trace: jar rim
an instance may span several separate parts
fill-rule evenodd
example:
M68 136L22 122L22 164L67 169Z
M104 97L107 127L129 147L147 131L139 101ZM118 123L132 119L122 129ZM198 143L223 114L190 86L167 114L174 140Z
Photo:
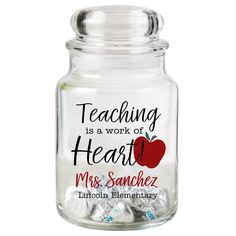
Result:
M131 54L148 53L155 52L158 54L164 54L166 50L169 46L169 43L165 40L162 39L152 40L145 42L140 41L142 40L136 40L137 44L133 44L134 39L131 40L131 42L127 41L126 42L118 43L114 41L104 42L94 41L90 39L86 38L75 38L71 40L66 42L66 45L67 49L74 53L82 52L89 53L94 53L98 54L102 53L117 54L124 54L128 53Z

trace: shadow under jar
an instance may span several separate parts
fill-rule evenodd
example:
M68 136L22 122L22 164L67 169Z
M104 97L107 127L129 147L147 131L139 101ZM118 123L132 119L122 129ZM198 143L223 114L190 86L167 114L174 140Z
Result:
M80 10L75 12L71 19L71 25L76 34L75 38L65 44L70 52L70 70L57 84L57 135L56 168L57 208L61 216L72 223L89 228L115 230L125 230L146 228L159 225L171 219L177 210L177 131L178 89L176 84L166 73L164 65L165 61L165 51L168 47L168 43L160 38L158 34L164 24L161 15L147 8L131 6L99 6Z

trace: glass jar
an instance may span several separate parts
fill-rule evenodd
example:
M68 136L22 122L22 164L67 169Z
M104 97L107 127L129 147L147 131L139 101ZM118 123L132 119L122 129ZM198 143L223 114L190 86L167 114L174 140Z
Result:
M165 51L168 47L168 43L160 38L158 34L163 25L163 19L158 13L146 8L131 6L101 6L76 11L71 20L71 24L76 34L75 38L65 44L70 52L70 72L60 80L57 86L57 134L56 167L57 208L60 215L67 220L78 225L97 229L122 230L146 228L162 224L172 218L177 208L177 126L178 92L177 85L166 73L164 65L165 59Z

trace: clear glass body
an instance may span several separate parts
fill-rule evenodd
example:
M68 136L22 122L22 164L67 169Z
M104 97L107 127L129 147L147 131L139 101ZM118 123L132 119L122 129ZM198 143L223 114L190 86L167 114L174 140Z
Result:
M78 51L74 41L69 41L70 57L70 72L60 80L57 86L57 154L56 160L57 188L57 209L62 217L78 225L98 229L124 230L151 227L161 224L172 218L176 211L177 205L177 126L178 92L177 85L166 73L164 65L165 54L163 50L151 50L150 44L132 48L132 39L128 37L129 42L124 46L117 45L101 46L87 41ZM133 11L143 12L143 9L125 6L118 9L120 14L126 10L126 15ZM107 15L107 10L114 17L114 6L107 9L101 8L91 9ZM103 24L99 29L92 27L88 33L101 32L101 27L108 28ZM90 43L95 46L86 48ZM103 36L101 40L109 41ZM103 30L103 34L107 36L107 32Z

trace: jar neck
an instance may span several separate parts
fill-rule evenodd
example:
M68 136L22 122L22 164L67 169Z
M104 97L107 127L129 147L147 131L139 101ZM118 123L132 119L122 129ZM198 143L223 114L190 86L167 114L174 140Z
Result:
M77 52L71 51L70 54L70 65L69 72L70 74L93 73L103 73L106 71L112 71L112 73L119 73L117 74L124 73L136 73L136 74L140 71L150 73L165 74L165 53L159 54L157 52L140 54L93 54L81 52Z

